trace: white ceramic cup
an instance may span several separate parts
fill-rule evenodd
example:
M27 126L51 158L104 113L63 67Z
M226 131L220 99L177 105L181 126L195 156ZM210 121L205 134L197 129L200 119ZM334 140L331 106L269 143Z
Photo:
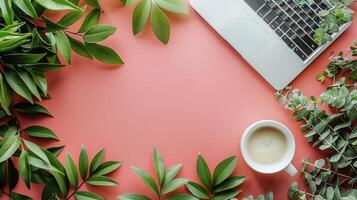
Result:
M267 174L271 174L279 172L284 170L292 176L294 176L298 173L296 169L291 163L295 153L295 142L294 137L288 127L281 123L276 121L270 120L263 120L254 123L247 128L242 136L241 141L241 151L244 159L249 166L254 170L261 173ZM254 134L257 129L263 128L264 127L270 127L278 129L285 137L287 144L287 149L284 155L279 162L274 163L270 164L262 164L257 162L250 157L248 150L248 142L252 134Z

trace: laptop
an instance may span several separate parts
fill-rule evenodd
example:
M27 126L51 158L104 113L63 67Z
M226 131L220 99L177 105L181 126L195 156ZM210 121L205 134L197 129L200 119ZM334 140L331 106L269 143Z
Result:
M341 27L339 32L332 35L332 41L323 45L316 44L313 39L314 30L318 28L320 23L323 19L318 16L319 11L333 8L329 1L320 0L316 0L311 5L307 4L298 4L293 0L190 0L191 5L235 50L239 52L252 67L268 82L277 90L283 89L294 79L320 54L342 33L352 24L350 23L346 24Z

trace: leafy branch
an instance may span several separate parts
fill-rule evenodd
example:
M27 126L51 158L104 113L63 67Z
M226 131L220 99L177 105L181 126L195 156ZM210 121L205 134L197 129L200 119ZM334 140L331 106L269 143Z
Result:
M182 14L188 14L189 12L187 7L182 0L140 0L136 6L133 12L132 21L132 26L133 34L136 35L143 31L150 17L151 28L155 35L162 43L167 44L170 38L170 24L168 18L163 10L173 13ZM138 0L122 0L126 6L130 6Z

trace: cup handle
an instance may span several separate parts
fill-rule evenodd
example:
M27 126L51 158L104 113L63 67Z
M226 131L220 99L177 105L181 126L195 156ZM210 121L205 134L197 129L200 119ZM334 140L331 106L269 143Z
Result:
M295 176L297 173L297 169L290 163L284 170L291 176Z

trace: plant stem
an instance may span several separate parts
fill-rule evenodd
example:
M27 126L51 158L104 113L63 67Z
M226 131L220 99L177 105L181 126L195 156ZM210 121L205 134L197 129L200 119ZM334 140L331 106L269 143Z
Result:
M68 200L81 188L87 180L88 179L86 179L82 181L77 188L75 188L73 192L66 198L64 199L67 200Z
M315 167L319 168L320 169L325 170L325 171L333 173L339 176L341 176L348 179L352 179L354 178L349 176L333 171L329 169L317 166L311 163L309 163L305 161L301 162L304 164L305 164Z

